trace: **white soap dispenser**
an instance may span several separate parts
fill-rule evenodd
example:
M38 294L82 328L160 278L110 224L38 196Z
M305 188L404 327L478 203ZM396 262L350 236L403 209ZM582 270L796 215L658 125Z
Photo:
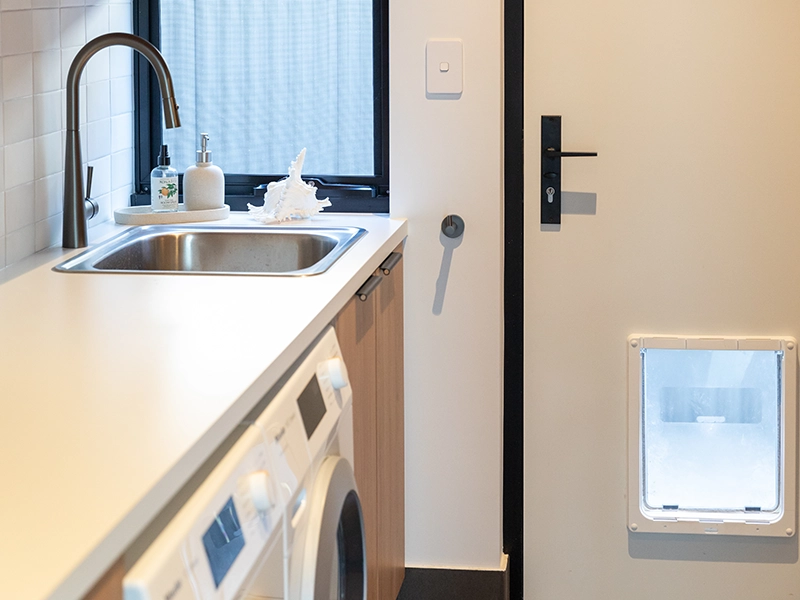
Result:
M201 149L197 151L197 161L196 166L189 166L185 171L183 179L183 191L186 210L202 210L222 208L225 200L225 185L223 171L211 161L211 151L206 148L210 136L206 133L201 133Z

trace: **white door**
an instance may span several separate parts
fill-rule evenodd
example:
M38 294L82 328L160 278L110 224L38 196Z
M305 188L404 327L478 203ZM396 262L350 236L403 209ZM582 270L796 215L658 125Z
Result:
M796 0L674 0L665 3L634 0L525 0L525 98L526 251L525 256L525 506L524 587L526 600L769 600L800 595L800 568L797 539L632 534L626 528L626 337L632 333L735 336L800 336L800 3ZM596 210L588 196L574 196L565 209L596 214L563 214L560 231L544 230L540 224L540 116L562 115L562 151L598 151L597 158L563 158L563 190L596 194Z

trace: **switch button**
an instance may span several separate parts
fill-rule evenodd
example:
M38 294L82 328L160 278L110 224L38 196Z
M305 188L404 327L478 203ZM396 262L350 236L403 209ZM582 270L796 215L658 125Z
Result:
M463 92L463 47L461 39L429 39L426 46L426 91L429 98L458 99Z

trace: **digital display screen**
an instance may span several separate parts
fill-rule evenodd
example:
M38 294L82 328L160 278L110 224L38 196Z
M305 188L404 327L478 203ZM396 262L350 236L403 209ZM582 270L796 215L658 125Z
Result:
M245 542L244 536L232 498L230 498L202 538L211 569L215 586L218 587L244 546Z
M325 402L316 377L313 377L298 399L298 404L308 439L319 424L326 412Z

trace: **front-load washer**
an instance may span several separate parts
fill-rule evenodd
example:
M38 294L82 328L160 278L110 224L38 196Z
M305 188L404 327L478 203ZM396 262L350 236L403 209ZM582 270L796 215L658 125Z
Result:
M366 567L363 521L353 470L352 392L334 330L328 328L254 422L242 424L243 433L124 577L124 600L259 600L263 598L291 600L363 600L366 596Z

